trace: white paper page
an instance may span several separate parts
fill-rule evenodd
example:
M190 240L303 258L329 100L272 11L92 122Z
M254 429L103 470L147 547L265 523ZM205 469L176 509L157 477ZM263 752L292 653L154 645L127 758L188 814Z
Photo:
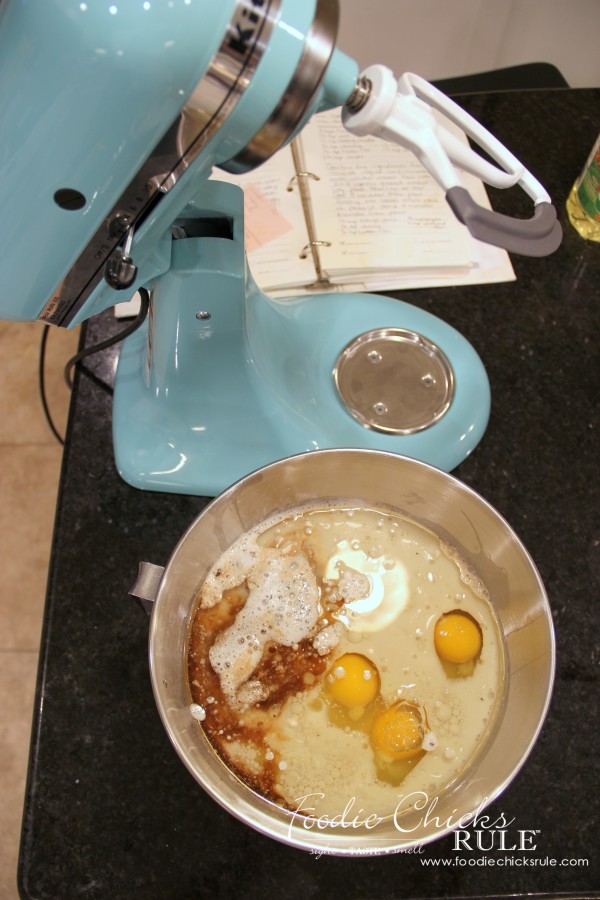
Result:
M317 115L301 134L306 160L321 160L320 180L310 184L315 219L319 224L319 238L331 241L331 246L322 248L321 257L324 268L332 272L353 270L372 271L435 268L466 268L473 264L468 230L456 220L445 199L444 193L410 151L374 137L356 137L343 128L338 110Z
M441 190L411 152L373 137L357 138L344 130L338 109L315 116L300 134L308 170L319 169L319 181L309 180L318 241L331 241L332 247L318 247L323 266L337 283L366 284L369 290L508 281L515 277L507 252L480 243L454 217ZM216 170L213 176L259 190L288 222L288 231L247 253L254 278L263 289L281 296L294 293L303 285L314 283L315 275L311 257L299 258L308 240L297 187L286 190L294 174L290 148L285 148L261 167L243 176L231 176ZM478 178L463 172L460 178L478 204L490 208L485 186ZM444 119L444 124L466 143L466 138L454 124Z

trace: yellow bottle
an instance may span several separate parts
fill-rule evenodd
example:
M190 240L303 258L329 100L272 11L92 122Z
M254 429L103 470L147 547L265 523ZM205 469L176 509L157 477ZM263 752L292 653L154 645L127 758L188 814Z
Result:
M567 210L571 223L579 233L586 239L600 242L600 136L599 136L580 176L574 184L566 204Z

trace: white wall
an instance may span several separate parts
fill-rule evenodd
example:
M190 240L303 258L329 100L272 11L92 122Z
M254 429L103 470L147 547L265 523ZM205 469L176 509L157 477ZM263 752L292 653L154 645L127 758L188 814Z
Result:
M376 62L385 64L396 72L413 71L430 80L499 68L521 63L542 61L555 64L572 87L600 86L600 0L339 0L341 21L338 36L338 47L357 60L361 68Z

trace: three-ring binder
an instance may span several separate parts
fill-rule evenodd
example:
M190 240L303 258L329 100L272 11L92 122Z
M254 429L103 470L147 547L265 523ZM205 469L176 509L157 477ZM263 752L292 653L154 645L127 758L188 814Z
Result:
M296 138L290 145L295 172L286 189L292 192L295 181L298 187L309 241L302 249L299 255L301 259L305 259L311 253L317 281L305 287L309 289L320 289L331 286L329 275L323 268L318 248L331 246L331 242L318 239L315 225L310 192L308 185L308 179L319 180L319 176L311 172L307 171L300 142Z

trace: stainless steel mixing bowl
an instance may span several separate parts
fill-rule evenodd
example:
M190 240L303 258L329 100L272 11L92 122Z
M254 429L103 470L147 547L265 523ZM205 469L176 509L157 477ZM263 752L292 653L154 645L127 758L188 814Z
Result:
M137 594L155 595L150 626L149 649L152 684L159 713L175 749L197 782L221 805L250 826L275 839L303 849L346 855L395 853L438 838L466 822L500 794L523 765L540 731L549 703L554 673L554 634L546 592L530 556L504 519L480 496L452 476L414 460L382 452L350 449L318 451L279 461L248 476L225 491L204 510L181 539L164 570L153 569L159 589L138 589ZM190 619L198 589L217 557L243 533L275 513L320 498L360 499L363 503L389 505L449 541L476 570L488 588L504 639L505 675L503 703L492 730L462 779L430 804L398 817L388 817L376 827L342 827L338 821L324 827L272 804L249 789L221 761L190 712L190 694L186 677L186 648Z

